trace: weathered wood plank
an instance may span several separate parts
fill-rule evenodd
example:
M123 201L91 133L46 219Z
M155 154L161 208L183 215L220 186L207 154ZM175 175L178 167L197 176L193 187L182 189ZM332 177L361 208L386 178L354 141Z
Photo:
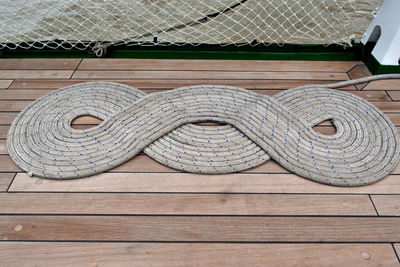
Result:
M371 197L380 216L400 216L400 195L371 195Z
M77 70L72 77L74 79L189 79L195 81L195 80L204 79L222 80L229 79L237 80L246 79L302 79L325 80L348 80L349 78L346 73L324 72L237 72L233 71L229 72L225 71L91 71Z
M15 173L0 173L0 191L4 192L5 191L6 191L15 175Z
M387 93L391 98L392 99L395 101L400 101L400 91L387 91Z
M65 79L70 78L73 72L72 70L2 70L0 73L0 78L9 79L45 79L43 78L50 79L58 79L63 78Z
M34 101L32 100L1 100L0 98L0 111L21 111L32 102Z
M8 152L6 146L6 140L0 140L0 155L3 154L8 154Z
M0 138L5 139L7 137L7 133L10 126L8 125L6 126L0 126ZM0 161L1 163L1 159Z
M5 100L13 99L16 100L30 100L32 101L44 95L49 93L54 90L14 90L10 89L8 90L4 90L0 91L0 99L4 101ZM7 103L9 102L4 102L6 103L2 104L2 108L6 108Z
M13 80L0 80L0 89L5 89L7 88L12 84Z
M395 126L400 126L400 113L395 113L397 114L386 114L386 115L392 122Z
M245 88L250 89L287 89L310 84L324 84L337 82L337 80L304 80L300 79L288 80L276 80L272 79L260 80L221 80L203 79L192 81L194 80L174 79L149 79L145 80L141 79L132 80L120 79L114 79L108 81L120 82L136 88L146 89L150 88L155 89L170 89L197 84L220 84ZM94 81L86 79L76 80L46 80L37 79L33 80L15 80L10 87L10 89L56 89L82 82ZM356 90L355 86L346 86L342 89Z
M396 243L398 244L394 244L394 247L397 254L398 260L400 257L400 243ZM400 263L400 260L399 261Z
M83 60L78 69L79 70L163 70L194 70L217 71L297 71L301 72L306 71L312 71L345 72L362 62L356 61L303 61L267 60L192 60L158 59L83 59Z
M72 216L59 215L55 216L15 215L3 215L0 221L0 239L12 241L21 240L61 240L70 241L74 240L89 241L185 241L208 242L340 242L398 242L400 238L400 218L376 217L296 217L289 216L279 217L205 216Z
M81 60L80 58L62 59L58 59L54 58L54 59L47 58L45 59L0 59L0 69L3 70L44 70L75 70Z
M259 174L245 173L221 175L206 175L183 173L105 173L83 179L67 180L62 181L45 179L34 177L30 177L24 173L18 173L11 186L9 191L56 192L184 192L191 193L195 192L212 193L340 193L345 194L349 193L374 194L400 194L400 190L399 175L391 175L372 185L357 187L338 187L320 184L306 179L293 174Z
M378 102L383 101L381 102L391 101L387 94L383 94L383 92L381 91L353 91L349 93L351 93L356 95L369 101L374 102Z
M139 215L151 214L168 215L355 215L370 216L377 215L368 195L297 195L275 194L271 195L249 194L141 194L135 193L131 194L119 193L112 194L102 193L48 193L44 194L30 193L11 193L7 194L0 194L0 213L5 214L114 214Z
M391 79L393 80L382 80L370 82L363 90L400 90L400 80L396 79Z
M11 124L17 116L20 113L16 112L0 112L0 124L5 125L11 125Z
M348 70L348 75L349 75L351 79L356 79L372 75L368 68L363 64L361 63L352 68L349 72ZM368 83L364 83L355 85L356 86L358 90L362 90Z
M18 266L35 265L44 266L95 266L99 265L112 266L132 266L132 262L136 266L277 266L324 266L332 264L336 266L399 266L391 244L202 244L190 243L186 244L172 243L165 244L149 243L82 243L60 242L1 242L0 247L0 265L7 266Z
M387 112L400 112L400 102L373 102L373 103L377 108L386 113Z

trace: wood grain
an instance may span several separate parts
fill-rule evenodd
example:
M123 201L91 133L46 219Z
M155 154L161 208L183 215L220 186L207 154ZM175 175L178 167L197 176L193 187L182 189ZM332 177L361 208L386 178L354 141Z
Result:
M140 194L134 193L130 194L84 193L48 193L44 194L30 193L10 193L8 194L0 194L0 214L7 214L116 214L139 215L147 214L178 215L295 215L353 215L372 216L377 215L368 195L292 195L278 194L270 195L248 194Z
M12 84L13 80L0 80L0 89L5 89L7 88Z
M0 140L0 155L4 154L8 154L8 152L6 146L6 141L4 140Z
M400 195L372 195L371 197L380 216L400 216Z
M142 154L107 173L77 180L61 181L30 177L19 169L12 161L7 152L5 140L9 125L18 113L35 99L56 89L80 82L100 80L110 80L124 83L149 93L198 84L220 84L246 88L267 95L273 95L284 89L310 84L325 84L347 79L356 75L366 76L359 71L366 67L360 62L273 61L170 60L116 59L83 59L74 78L69 79L81 59L28 60L24 59L0 60L0 103L0 192L0 262L0 266L63 265L133 265L185 266L198 265L211 266L293 265L378 266L399 266L391 243L400 242L399 198L400 194L400 165L394 169L393 174L375 184L363 187L345 188L322 185L291 174L273 161L239 174L219 175L200 175L183 173L165 166ZM370 101L387 114L396 125L400 126L400 106L391 100L400 100L400 82L396 80L370 82L361 92L353 85L343 89ZM73 126L79 128L92 126L99 122L93 118L83 117L74 121ZM314 129L325 134L332 134L335 129L326 122ZM244 242L281 242L286 244L249 244ZM215 243L177 243L182 241L211 242ZM400 253L400 244L393 245ZM382 217L377 216L373 203ZM46 240L57 242L28 242ZM12 181L9 192L4 192ZM165 241L174 243L155 243ZM130 241L118 243L112 241Z
M72 77L74 79L185 79L194 80L205 79L220 80L231 79L235 80L248 79L260 80L258 79L302 79L325 80L347 80L350 78L345 74L343 73L327 72L258 72L212 71L136 71L91 71L77 70Z
M374 105L379 109L385 113L393 112L397 112L396 113L400 111L400 102L373 102Z
M11 124L17 116L19 114L16 112L0 112L0 124L5 125L11 125Z
M395 249L397 256L397 257L399 261L400 264L400 243L395 244L393 245Z
M46 58L48 59L0 59L0 69L5 70L41 70L45 69L50 70L48 69L55 70L74 70L78 65L81 59L77 58L65 59L59 59L53 58L55 59Z
M350 78L352 79L356 79L372 75L366 65L362 64L357 64L359 65L354 66L351 70L347 72ZM359 84L355 85L358 90L362 90L368 83L361 83L363 84Z
M2 192L6 191L15 175L15 173L0 173L0 192ZM0 202L1 204L1 200ZM1 205L3 205L2 203Z
M349 194L353 193L370 194L400 194L400 190L399 175L391 175L374 184L360 187L337 187L316 183L293 174L255 174L245 173L221 175L205 175L182 173L105 173L83 179L69 180L50 180L34 177L30 177L24 173L18 173L9 190L10 191L53 192L180 192L227 193L330 193Z
M286 217L198 216L70 216L60 215L56 216L18 215L2 215L0 221L0 239L12 241L21 240L59 240L71 241L75 240L88 241L160 241L175 242L179 241L202 242L329 242L396 242L400 240L400 218L382 217Z
M345 72L362 62L356 61L295 61L273 60L186 60L162 59L83 59L83 60L78 69L79 70L163 70L195 70L218 71L289 71L287 72L297 71L301 72L308 71L314 71Z
M19 112L21 111L33 101L34 100L0 100L0 110L3 111L10 111Z
M390 97L392 99L395 101L400 101L400 91L387 91L387 93Z
M363 90L400 90L400 80L381 80L377 81L374 81L369 83Z
M199 244L191 243L187 244L171 243L166 244L148 243L82 243L60 242L1 242L0 247L0 265L7 266L99 266L132 266L132 262L136 266L265 266L325 266L329 265L342 266L399 266L391 244Z
M4 126L0 126L0 138L5 139L7 137L7 133L10 126L8 125ZM1 163L1 158L0 160L0 165Z
M68 78L72 75L73 71L71 70L2 70L0 73L0 78L9 79L35 79L39 78L41 79L45 78L50 79Z

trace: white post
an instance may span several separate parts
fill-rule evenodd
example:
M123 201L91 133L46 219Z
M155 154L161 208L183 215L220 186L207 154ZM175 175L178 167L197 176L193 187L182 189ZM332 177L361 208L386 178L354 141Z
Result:
M371 53L376 58L381 65L399 65L400 57L400 0L384 0L376 15L363 37L361 41L364 45L369 41L373 41L377 43Z

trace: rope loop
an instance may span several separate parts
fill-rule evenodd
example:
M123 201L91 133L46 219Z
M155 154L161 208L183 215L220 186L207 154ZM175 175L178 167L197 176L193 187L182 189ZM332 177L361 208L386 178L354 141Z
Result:
M89 176L109 170L131 159L142 152L163 164L182 171L206 174L217 174L238 172L261 165L271 158L291 172L320 183L342 186L356 186L374 183L389 174L397 165L400 159L400 138L397 130L387 116L367 101L355 95L331 88L381 79L400 78L399 73L369 77L327 85L304 86L283 91L271 97L236 87L206 85L185 87L146 95L138 89L123 84L108 82L94 82L75 84L52 92L34 101L19 114L11 125L7 139L7 148L13 161L30 175L48 178L69 179ZM83 130L73 129L70 124L76 117L90 115L103 120L98 126ZM314 131L312 127L326 120L332 120L337 130L334 135L324 135ZM219 122L218 126L201 126L197 122Z

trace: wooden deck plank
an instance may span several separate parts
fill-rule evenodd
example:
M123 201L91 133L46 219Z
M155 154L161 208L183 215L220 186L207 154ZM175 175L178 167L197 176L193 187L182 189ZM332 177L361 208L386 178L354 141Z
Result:
M38 240L71 241L75 240L88 241L152 241L175 242L183 241L190 242L398 242L400 238L400 218L386 217L295 217L289 216L279 217L269 216L265 217L219 216L90 216L53 215L49 216L26 215L2 215L0 221L0 239L12 241L23 240Z
M0 89L5 89L7 88L12 84L13 80L0 80Z
M219 265L223 262L240 265L282 263L282 259L292 265L302 263L320 265L333 262L337 265L398 265L392 244L324 244L320 242L400 242L400 217L378 217L368 195L372 198L381 216L399 216L396 209L400 192L400 164L394 171L395 175L391 175L375 184L364 187L346 188L321 185L289 173L273 161L241 174L219 175L198 175L183 173L164 166L143 154L107 173L83 179L66 181L49 180L26 176L12 161L7 152L4 140L0 140L0 207L0 255L0 266L8 260L13 265L37 261L38 265L73 264L79 265L103 263L122 265L133 260L144 265L155 261L161 265L194 265L203 260L210 265ZM11 62L6 72L22 75L2 78L7 89L0 92L0 124L0 138L5 138L13 117L33 100L55 89L79 82L103 79L100 75L110 73L105 79L110 79L152 92L197 84L222 84L257 90L257 92L272 95L284 89L310 84L334 82L348 78L346 72L361 62L308 62L248 61L225 61L84 59L74 80L69 80L70 75L52 77L51 73L74 69L73 65L64 68L61 63L45 63L34 65L33 60L23 64ZM390 100L389 95L396 100L397 91L384 91L397 89L397 81L371 82L363 91L356 92L354 86L345 87L359 96L373 102L400 126L400 106ZM70 243L65 240L124 241L296 242L296 244L244 244L110 243ZM92 118L80 118L73 123L77 127L85 127L99 123ZM324 124L315 128L329 135L334 129ZM57 240L63 242L13 242L9 240ZM318 242L318 244L301 244L297 242ZM13 179L9 193L4 193ZM30 68L39 70L29 73Z
M0 78L9 79L36 79L40 78L41 79L45 78L52 79L67 78L71 77L71 76L73 72L72 70L1 70L0 73Z
M400 195L371 195L371 197L380 216L400 216Z
M393 246L395 249L397 256L397 257L399 261L400 264L400 243L396 243L398 244L394 244Z
M149 215L155 214L164 215L338 215L342 216L347 215L372 216L377 215L368 195L294 195L278 194L270 195L248 194L141 194L133 193L129 194L85 193L48 193L44 194L30 193L12 193L7 194L0 194L0 214L102 214Z
M346 72L361 62L359 61L303 61L267 60L187 60L161 59L83 59L83 60L78 69L79 70L163 70L195 70L218 71L297 71L301 72L308 71Z
M0 110L3 111L21 111L27 106L34 101L32 100L1 100L0 98Z
M387 94L383 94L383 92L379 91L353 91L349 93L351 93L356 95L369 101L373 102L377 102L381 101L385 102L387 101L391 101Z
M0 138L5 139L7 137L7 133L10 126L9 125L3 126L5 125L1 126L0 127ZM0 159L0 163L1 165L1 161Z
M8 153L6 146L6 140L0 140L0 155L7 155ZM1 171L1 167L0 169Z
M360 187L338 187L320 184L306 179L293 174L273 174L245 173L221 175L206 175L183 173L105 173L83 179L67 180L51 180L34 177L30 177L25 173L18 173L9 190L20 192L26 191L35 192L144 192L180 192L193 193L197 192L208 193L326 193L349 194L355 193L362 194L400 194L400 190L399 175L390 175L374 184Z
M387 91L387 93L390 97L392 100L396 101L400 101L400 91Z
M393 80L382 80L370 82L363 90L400 90L400 80L396 79L391 79Z
M324 84L337 82L337 80L306 80L308 79L280 80L269 79L263 80L217 80L207 79L192 81L193 80L171 79L164 80L160 79L149 79L145 80L141 79L132 80L122 79L114 79L108 81L111 81L123 83L133 87L144 89L148 88L163 89L169 89L196 84L220 84L245 88L250 89L287 89L310 84ZM10 89L56 89L82 82L94 81L92 80L65 80L61 79L55 80L45 80L38 79L34 80L16 80L11 84ZM347 86L342 89L356 90L355 86Z
M374 105L379 109L385 113L392 112L396 112L396 113L400 112L400 102L373 102Z
M81 60L80 58L62 59L56 59L58 58L50 59L51 58L42 59L36 58L38 59L0 59L0 69L3 70L50 70L48 69L55 70L75 70Z
M352 79L356 79L372 75L366 65L362 64L357 64L359 65L354 66L351 70L347 72L350 78ZM362 90L368 83L364 83L355 85L356 86L358 90Z
M391 121L395 126L400 126L400 113L395 113L393 114L386 114L386 115Z
M191 243L187 244L171 243L167 244L147 243L82 243L60 242L1 242L0 247L0 264L5 266L9 265L16 266L36 265L47 266L94 266L98 265L113 266L131 266L133 262L135 266L283 266L324 266L332 264L338 266L399 266L391 244L199 244Z
M17 167L8 154L4 155L0 155L0 170L4 172L19 172L22 170L18 167Z
M6 191L11 183L11 182L15 175L15 173L0 173L0 192L2 192Z
M14 112L0 112L0 124L4 126L5 125L11 125L11 124L17 116L20 113ZM8 132L8 129L7 130Z
M147 79L187 79L195 81L201 79L223 80L228 79L236 80L247 79L302 79L325 80L348 80L349 78L346 73L324 72L249 72L237 72L233 71L229 72L225 71L153 71L91 71L77 70L72 77L74 79Z

